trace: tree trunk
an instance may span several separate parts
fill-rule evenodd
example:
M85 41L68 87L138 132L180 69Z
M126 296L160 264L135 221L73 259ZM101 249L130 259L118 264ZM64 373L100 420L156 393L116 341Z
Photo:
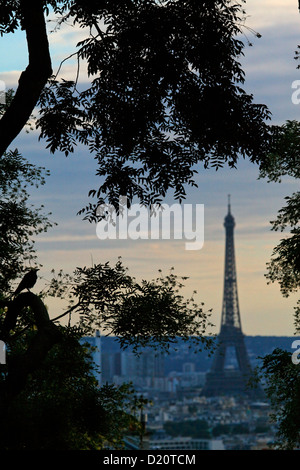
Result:
M25 353L11 357L7 362L6 371L6 377L0 388L0 401L10 399L17 395L24 387L26 383L28 375L38 369L48 353L53 346L62 340L62 335L58 328L52 322L49 317L46 307L40 298L31 292L25 292L17 296L13 301L9 303L5 319L2 326L0 334L0 339L9 344L10 340L10 336L9 332L15 328L18 315L21 315L23 308L29 306L34 314L34 322L38 330Z
M12 102L0 121L0 156L6 151L13 141L21 131L30 117L38 101L40 94L52 73L51 59L43 9L43 2L40 0L20 0L20 4L23 18L22 26L26 33L28 49L29 62L26 70L22 72L16 93Z

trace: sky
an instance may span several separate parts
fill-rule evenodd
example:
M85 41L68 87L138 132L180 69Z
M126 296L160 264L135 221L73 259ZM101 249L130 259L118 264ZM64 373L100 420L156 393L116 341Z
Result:
M278 211L284 204L284 198L300 188L296 181L286 178L279 184L258 179L258 168L245 160L240 160L236 169L206 170L200 168L196 181L199 187L188 189L185 204L204 204L204 244L200 250L185 250L185 240L99 240L96 234L96 226L83 220L76 213L89 202L88 191L99 186L95 173L96 163L87 151L81 148L67 158L58 152L53 157L45 148L45 143L38 140L38 132L27 134L21 132L11 148L17 147L29 161L50 170L50 174L44 186L32 191L31 202L36 205L44 204L46 212L52 212L50 219L58 224L45 234L41 234L35 239L38 259L42 265L38 287L42 288L51 277L51 269L72 273L77 266L88 266L109 261L113 266L120 255L131 275L140 280L157 278L159 268L166 275L172 266L177 276L188 276L183 293L188 297L196 290L195 301L204 303L207 310L212 309L212 322L216 325L210 332L217 333L220 327L223 285L225 243L224 218L227 212L227 195L231 194L231 210L236 222L235 233L235 247L238 290L242 329L246 335L277 336L290 336L294 335L293 310L297 297L282 298L278 284L268 284L265 276L267 263L270 259L273 249L284 234L271 231L270 221L275 219ZM246 45L241 62L246 75L245 90L253 94L255 102L266 104L272 113L272 123L282 124L289 119L300 119L300 104L292 103L293 82L300 79L300 72L294 59L295 51L300 40L300 17L297 0L248 0L245 5L247 19L243 39L251 41L252 46ZM27 64L27 53L24 32L0 38L0 80L4 81L7 88L16 86L19 75ZM76 43L84 37L84 32L69 26L52 34L53 23L48 23L50 46L54 71L59 66L60 61L74 51ZM63 64L62 75L66 78L75 78L75 64L71 60ZM64 306L50 299L48 305L51 319L63 312ZM252 28L263 36L259 40L251 33ZM83 70L79 80L84 81L86 77Z

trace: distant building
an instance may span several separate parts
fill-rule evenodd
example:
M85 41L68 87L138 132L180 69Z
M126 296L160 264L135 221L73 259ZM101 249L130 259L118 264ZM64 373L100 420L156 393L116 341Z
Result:
M190 363L184 363L182 367L182 368L183 373L187 373L186 374L190 373L194 373L195 371L195 365L196 364L188 362Z
M189 437L173 437L175 438L152 440L150 437L149 444L149 449L156 450L224 450L223 440L213 439L197 439Z
M159 379L163 378L165 374L164 367L164 358L162 354L158 354L154 351L145 349L140 356L136 356L133 352L123 352L121 355L121 374L123 378L126 377L126 379L138 384L139 385L143 384L149 386L153 385Z
M121 352L105 352L102 347L101 362L101 369L102 383L113 383L116 376L121 376Z
M88 343L89 347L90 345L91 350L89 351L91 355L91 360L94 365L95 369L94 370L94 374L99 386L100 386L102 381L101 374L101 341L101 337L100 333L97 329L94 337L83 337L80 342L82 345Z
M150 349L145 349L139 357L132 352L124 351L105 351L102 346L100 332L97 330L94 337L84 337L80 340L81 344L87 343L91 348L92 361L96 367L95 374L99 385L106 383L114 383L118 384L131 381L135 385L161 389L165 388L161 382L165 380L165 373L164 356Z

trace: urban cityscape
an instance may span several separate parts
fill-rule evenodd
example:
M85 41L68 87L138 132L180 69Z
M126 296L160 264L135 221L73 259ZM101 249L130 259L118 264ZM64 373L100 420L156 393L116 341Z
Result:
M148 348L139 357L132 351L120 349L118 341L111 337L101 337L98 332L95 337L83 338L83 342L88 342L93 348L93 361L99 366L97 376L99 384L112 383L117 384L132 383L135 393L150 401L143 411L146 422L146 427L144 448L153 449L212 450L259 450L271 449L275 438L276 428L270 417L272 410L267 399L260 394L222 394L208 397L202 394L206 383L206 376L214 359L204 351L196 354L186 343L182 343L177 350L167 355L158 353ZM290 350L294 337L279 337L245 336L245 343L253 370L260 364L260 357L270 353L276 348ZM236 365L234 354L228 354L225 367L228 372L233 371ZM136 437L128 437L127 445L131 441L133 449L139 448L140 444Z
M106 383L120 385L126 382L132 384L137 394L147 400L147 404L140 411L140 419L143 425L143 435L139 437L127 435L125 439L125 445L127 449L186 450L247 450L272 449L277 429L271 418L272 411L263 389L263 383L251 387L250 380L263 355L272 353L275 348L290 350L295 338L277 337L245 336L242 331L239 307L234 245L234 234L235 220L231 212L230 196L228 198L227 213L224 220L225 236L225 263L223 300L220 332L218 336L218 346L211 358L207 351L196 352L184 342L180 343L176 350L166 355L147 348L138 357L131 349L121 350L116 338L101 336L99 332L92 338L83 338L83 342L88 342L93 348L93 361L98 366L96 374L99 385Z

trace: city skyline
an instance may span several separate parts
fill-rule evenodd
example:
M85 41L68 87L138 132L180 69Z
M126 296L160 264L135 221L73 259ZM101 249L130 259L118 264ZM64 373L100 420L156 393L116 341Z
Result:
M34 131L29 134L22 133L13 144L29 161L49 169L51 174L42 188L32 190L31 202L37 205L44 204L46 212L52 211L51 219L59 224L36 239L38 260L42 265L38 287L51 277L51 268L71 272L77 267L110 261L113 265L120 256L132 275L139 279L151 279L156 277L160 268L166 275L172 266L176 274L188 277L185 291L187 296L197 289L195 300L199 303L204 302L206 310L213 309L212 320L215 325L213 332L218 333L220 328L223 286L225 239L223 223L227 210L227 195L231 193L231 208L236 221L235 235L238 290L240 303L242 330L246 335L294 335L293 307L296 303L296 295L283 299L278 284L268 285L264 275L274 247L283 234L271 232L270 221L275 219L278 211L284 204L284 197L298 189L296 182L285 177L281 184L258 180L258 168L245 160L240 159L236 169L225 168L218 170L200 168L196 180L198 188L189 188L185 204L204 204L204 247L197 251L186 251L183 240L98 240L96 233L96 226L83 221L75 213L88 203L87 192L98 184L95 174L96 162L79 146L74 155L67 158L60 154L50 156L44 141L38 141L38 133ZM299 119L300 107L292 102L292 83L300 78L294 59L294 53L300 40L300 17L296 0L264 1L253 0L246 3L248 29L245 29L245 57L240 59L246 74L245 90L254 95L254 101L266 104L272 113L272 124L284 123L287 119ZM7 88L15 87L20 73L27 66L27 54L24 34L20 32L2 39L0 79L6 83ZM49 35L54 69L58 67L61 60L68 55L76 43L83 38L83 31L67 26ZM61 68L64 78L74 78L74 63L70 61ZM52 318L58 315L62 307L54 301L48 301L49 311ZM259 40L251 33L250 28L260 33L263 37ZM87 78L82 71L80 78L82 85ZM175 202L167 196L165 202L171 204ZM252 47L247 46L248 39L253 43ZM49 32L54 24L48 23Z

